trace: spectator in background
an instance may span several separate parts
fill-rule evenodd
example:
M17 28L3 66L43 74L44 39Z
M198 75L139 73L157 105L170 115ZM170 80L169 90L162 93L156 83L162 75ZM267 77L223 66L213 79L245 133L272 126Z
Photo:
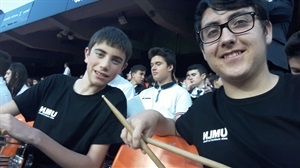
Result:
M185 86L186 88L189 92L191 96L192 100L194 100L200 96L204 95L204 94L212 91L212 88L207 85L206 83L207 71L205 67L201 64L192 64L194 65L190 65L187 69L186 78L186 84Z
M267 58L268 62L268 66L271 71L272 72L277 73L288 72L288 63L286 55L284 51L284 48L287 40L286 38L291 20L292 20L294 4L294 0L262 0L264 5L267 10L268 11L270 20L272 24L273 34L272 42L269 46L268 44Z
M148 50L148 58L150 59L151 71L153 78L156 82L154 87L150 87L144 90L138 95L140 98L145 109L156 111L160 112L164 117L169 118L175 120L179 118L182 114L186 112L192 103L191 98L186 90L177 84L175 80L174 75L176 67L176 55L171 50L166 48L155 47Z
M138 64L139 65L135 65L131 68L130 73L131 71L131 78L130 82L131 82L135 89L135 95L137 95L143 90L147 87L145 87L145 83L146 67L144 65Z
M129 71L126 75L126 78L129 82L131 79L131 71Z
M32 87L33 85L33 79L32 78L28 78L27 81L27 85L28 87Z
M25 66L21 63L12 63L6 73L5 78L7 85L11 93L12 97L14 97L21 94L22 93L26 90L28 89L27 82L28 78L28 74Z
M10 92L8 88L4 79L4 77L11 63L11 57L8 53L1 50L0 51L0 106L12 100L12 97Z
M29 88L27 84L28 79L28 75L26 67L21 63L12 63L6 73L5 78L7 85L10 91L13 98L21 94ZM20 114L14 117L25 123L32 126L34 121L28 122L26 122L26 121L22 114Z
M152 74L151 74L147 76L146 81L146 88L147 88L155 86L155 80L153 78Z
M134 86L127 80L120 75L118 74L113 80L108 83L108 85L119 88L124 94L127 100L128 101L134 97L135 91Z
M296 32L288 39L288 40L285 47L285 52L287 56L290 68L291 73L294 74L300 74L300 31Z
M221 79L219 75L215 74L211 74L209 78L209 80L212 86L212 88L216 89L220 88L223 84Z
M33 85L35 85L39 83L40 82L40 78L39 77L35 77L34 79L33 77Z
M64 64L64 70L63 74L69 76L71 76L71 69L69 68L69 64L70 63L66 62Z

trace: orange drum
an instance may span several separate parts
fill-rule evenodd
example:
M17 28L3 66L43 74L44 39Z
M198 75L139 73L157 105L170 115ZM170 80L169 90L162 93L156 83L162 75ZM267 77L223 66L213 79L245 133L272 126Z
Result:
M7 168L9 159L15 155L16 155L17 151L21 147L21 142L20 142L16 139L13 138L8 135L0 135L0 168ZM16 118L30 126L34 126L33 125L34 122L25 122L25 121L24 117L20 114L16 116Z
M112 168L125 168L142 167L153 168L157 167L153 161L152 161L148 155L144 154L139 150L135 150L125 145L122 145L119 150L116 156L112 165ZM160 148L149 144L148 145L150 148L166 168L170 167L175 168L203 168L202 164L196 162L176 154ZM190 152L198 155L198 153L195 147L196 146L190 146L183 138L175 136L167 136L163 137L157 136L154 135L152 138L157 140L174 146Z
M0 138L0 168L5 167L7 167L9 159L13 156L15 155L17 150L20 146L21 145L19 141L7 135L1 135Z

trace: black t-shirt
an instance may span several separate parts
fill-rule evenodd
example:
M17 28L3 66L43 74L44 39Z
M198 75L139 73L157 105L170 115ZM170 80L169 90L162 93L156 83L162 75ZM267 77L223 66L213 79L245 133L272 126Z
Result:
M187 112L178 119L176 123L176 129L187 142L196 146L200 155L232 167L300 167L300 161L299 157L300 149L300 76L285 75L280 77L279 81L275 87L266 93L254 97L243 99L232 99L226 96L223 87L211 93L206 94L198 98Z
M44 79L38 84L29 89L19 96L14 99L19 109L27 121L35 120L34 127L42 131L59 143L69 149L82 154L86 154L92 144L110 144L121 143L120 134L121 130L123 127L107 105L101 96L105 95L108 100L125 116L127 107L126 99L122 91L114 87L106 86L104 89L93 95L79 95L73 89L76 78L72 78L64 75L54 75ZM34 160L35 167L43 167L44 164L54 168L56 164L38 150L33 150Z

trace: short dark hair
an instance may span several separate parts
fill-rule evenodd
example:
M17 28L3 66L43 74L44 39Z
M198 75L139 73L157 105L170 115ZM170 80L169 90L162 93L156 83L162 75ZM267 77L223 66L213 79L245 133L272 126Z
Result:
M300 31L296 31L298 32L293 33L288 40L285 46L285 52L288 58L295 57L300 57Z
M123 31L118 28L114 27L105 27L94 33L94 34L91 38L88 45L90 51L95 44L99 44L104 42L108 45L119 49L125 52L126 58L125 57L125 62L129 62L127 61L131 58L132 52L132 46L131 42L128 37Z
M140 70L141 71L146 71L146 67L144 65L138 64L139 65L135 65L131 68L130 72L133 73L135 73Z
M167 48L155 47L151 48L148 52L148 58L151 59L153 59L151 58L158 55L162 57L163 57L166 62L168 66L171 65L173 65L173 69L172 73L175 73L176 65L176 57L175 53L171 50Z
M269 20L269 17L268 12L265 7L262 1L264 0L200 0L196 8L195 17L195 22L194 27L196 35L197 40L199 44L201 41L198 35L197 36L197 31L202 28L201 26L201 22L203 18L203 14L207 8L211 8L218 11L225 10L233 10L246 7L253 7L254 10L257 15L262 20Z
M3 77L5 76L6 72L8 69L11 63L11 57L7 52L0 50L0 76Z
M194 70L198 70L200 74L200 75L204 73L207 74L207 70L204 65L200 64L194 64L190 65L187 69L187 71Z
M212 73L207 76L209 77L207 77L211 85L214 85L214 82L217 81L220 77L220 76L216 74L212 74Z

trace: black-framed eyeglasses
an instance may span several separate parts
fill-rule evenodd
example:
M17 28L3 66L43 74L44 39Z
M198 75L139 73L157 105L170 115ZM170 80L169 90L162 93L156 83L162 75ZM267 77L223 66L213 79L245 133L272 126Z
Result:
M225 27L231 32L234 34L239 34L244 33L250 30L254 27L256 13L254 12L247 12L249 13L244 13L235 17L231 19L227 22L223 24L219 25L211 25L203 28L197 31L197 33L199 36L202 43L205 44L212 43L216 41L221 37L223 28L225 28Z

